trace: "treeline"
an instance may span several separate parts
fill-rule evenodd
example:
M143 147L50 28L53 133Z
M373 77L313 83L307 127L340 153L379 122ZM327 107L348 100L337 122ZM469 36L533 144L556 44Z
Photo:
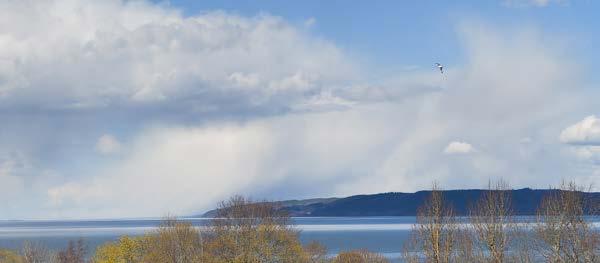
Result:
M90 259L86 260L84 244L80 241L70 243L67 249L56 254L42 246L33 246L26 244L20 252L4 250L0 252L0 263L82 263L86 262L97 263L194 263L198 262L219 263L255 263L270 262L319 263L323 262L340 263L368 262L377 263L388 262L383 256L363 250L342 252L333 258L328 257L327 249L316 241L303 246L299 240L299 231L291 224L290 217L272 203L266 202L252 202L245 198L237 196L220 204L217 215L202 231L187 222L170 219L164 220L158 228L142 236L131 237L123 236L117 241L104 244L98 247Z
M540 202L536 218L515 218L513 211L509 185L502 180L494 184L490 183L487 190L471 208L467 217L456 217L453 211L452 205L446 202L438 186L434 184L431 195L418 212L417 221L412 230L412 239L405 244L403 255L405 262L433 262L438 263L461 262L520 262L593 263L600 262L600 236L598 231L586 217L586 215L598 215L599 201L584 198L584 189L573 183L563 183L560 188L543 198Z
M600 236L598 231L586 217L587 214L597 214L598 200L586 199L582 188L573 183L566 183L545 197L539 205L537 216L527 220L514 216L509 184L502 181L488 185L488 188L469 210L469 216L456 216L451 203L447 202L438 186L434 185L429 197L419 209L416 223L412 228L410 240L404 244L402 256L405 262L449 263L454 262L554 262L559 263L600 262ZM82 241L70 242L66 249L55 253L42 246L26 243L20 251L0 250L0 262L5 263L183 263L207 262L212 263L249 262L296 263L379 263L388 262L384 256L366 250L346 251L330 257L325 247L317 242L312 242L303 246L299 240L299 232L290 221L290 217L273 202L253 202L245 198L236 196L220 204L216 215L204 229L200 230L187 222L170 219L164 220L158 228L142 236L129 237L124 235L118 241L107 243L97 247L93 255L85 255L85 245Z

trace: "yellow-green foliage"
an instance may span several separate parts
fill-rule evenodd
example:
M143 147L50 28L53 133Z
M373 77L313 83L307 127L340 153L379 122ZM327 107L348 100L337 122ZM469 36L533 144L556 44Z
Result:
M13 251L4 249L0 249L0 262L5 263L22 263L24 262L21 256L17 253Z
M149 233L144 236L131 238L126 236L122 237L119 241L105 244L97 248L95 256L93 258L93 263L127 263L146 262L175 263L184 262L188 263L201 262L202 252L202 245L199 231L190 224L179 222L172 220L166 220L156 231Z
M235 197L222 204L219 214L211 223L205 232L201 232L189 223L168 219L161 224L158 229L140 237L123 237L118 241L105 244L97 248L96 252L92 260L93 263L245 263L319 263L328 262L325 247L315 243L303 248L299 240L297 231L289 225L289 217L281 212L272 204L264 202L258 203L253 203L241 197ZM344 260L335 262L367 263L384 262L379 255L369 253L365 251L356 252L361 261L350 261Z
M365 261L363 259L359 252L353 251L349 251L351 252L342 252L337 255L332 262L337 263L361 263Z
M145 256L145 262L177 263L182 262L190 263L201 262L205 262L202 260L203 254L203 246L201 238L201 233L189 223L179 222L171 219L163 222L156 232L149 234L146 238L146 248L147 252Z
M283 263L290 262L309 262L309 257L304 251L298 239L298 233L288 225L289 218L276 209L272 204L264 202L258 203L253 203L242 197L235 197L222 204L216 219L212 223L209 233L206 238L206 255L210 262L279 262Z
M93 263L126 263L141 262L143 258L145 253L144 248L147 237L138 237L130 238L132 237L123 236L116 242L110 242L98 247L96 250L95 256L93 258Z
M355 251L341 252L333 259L333 263L386 263L389 261L385 257L379 254L370 252L365 250L353 250Z
M252 228L239 231L233 231L223 232L217 236L213 236L207 244L206 250L211 262L309 262L309 258L303 249L297 237L296 233L283 228L263 225Z

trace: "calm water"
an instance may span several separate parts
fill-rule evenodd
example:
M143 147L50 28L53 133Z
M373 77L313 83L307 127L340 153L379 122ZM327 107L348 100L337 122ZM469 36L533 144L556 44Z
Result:
M381 253L392 259L399 258L403 244L408 238L410 229L415 221L415 217L336 217L318 218L293 218L297 227L301 232L301 239L304 244L314 239L328 247L330 253L334 254L342 250L347 250L365 248L369 250ZM125 220L87 220L65 221L0 221L0 247L16 249L20 248L25 240L42 243L51 248L63 248L69 240L83 238L88 245L88 249L91 254L97 245L114 240L123 235L138 235L153 229L160 223L160 219L129 219ZM209 219L200 218L181 219L188 221L197 226L206 225ZM600 218L592 218L597 227L600 223Z

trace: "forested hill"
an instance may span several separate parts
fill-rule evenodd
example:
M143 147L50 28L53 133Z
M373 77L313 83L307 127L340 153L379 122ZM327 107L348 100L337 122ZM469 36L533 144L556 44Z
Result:
M413 193L402 193L396 192L365 195L358 195L342 198L332 198L297 200L292 200L277 202L283 209L287 211L293 216L412 216L416 215L417 210L423 203L430 194L430 191L420 191ZM537 190L526 188L523 189L511 190L510 192L514 215L535 215L538 208L544 196L551 194L553 190ZM454 212L458 215L467 215L469 210L482 195L487 190L447 190L442 192L447 203L452 205ZM582 193L585 199L597 204L600 200L600 192L593 193ZM215 215L216 210L211 210L201 216L210 217Z

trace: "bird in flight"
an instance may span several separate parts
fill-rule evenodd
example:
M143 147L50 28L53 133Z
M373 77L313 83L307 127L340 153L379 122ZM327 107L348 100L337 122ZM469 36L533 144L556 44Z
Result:
M441 74L443 74L443 65L442 65L439 63L435 63L435 64L440 71Z

